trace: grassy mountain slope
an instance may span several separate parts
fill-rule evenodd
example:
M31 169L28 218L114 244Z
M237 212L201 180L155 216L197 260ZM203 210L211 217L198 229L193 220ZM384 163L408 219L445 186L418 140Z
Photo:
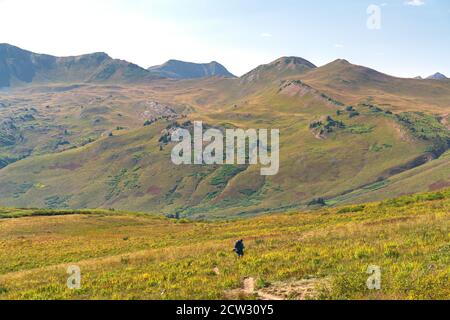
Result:
M30 210L0 209L0 248L0 294L0 299L219 299L236 297L254 299L267 292L285 299L299 299L309 287L310 298L329 299L447 299L450 295L448 280L450 276L449 228L450 224L450 189L445 191L404 197L383 202L300 213L280 214L227 222L193 222L162 219L149 215L105 211L61 212ZM81 290L69 290L66 286L68 265L79 265L82 275ZM366 284L370 264L381 267L381 290L368 290ZM244 238L247 249L246 256L238 261L231 250L235 240ZM257 292L244 294L242 289L243 280L249 277L255 278Z
M354 65L345 60L336 60L336 61L316 69L311 70L306 74L302 75L300 79L312 86L336 98L349 104L356 104L366 102L376 104L394 111L419 111L440 114L444 114L448 113L450 102L450 81L446 80L441 81L410 79L395 78L365 67Z
M49 98L66 102L60 109L60 116L53 121L71 124L75 135L85 135L96 119L105 124L100 128L113 133L98 135L94 142L85 146L75 144L76 149L38 157L33 156L0 170L0 205L18 207L84 208L89 207L112 208L185 215L191 217L228 217L232 215L249 215L287 208L304 208L325 202L332 205L350 199L356 201L380 199L380 193L369 193L389 184L390 179L435 159L448 149L450 140L447 119L443 112L449 111L440 104L448 98L444 93L431 97L430 92L441 93L450 88L444 82L417 81L398 79L341 61L319 68L300 58L282 58L272 63L258 68L241 79L208 79L177 81L159 81L146 85L117 87L95 86L55 93L56 87L42 89L37 98L22 102L44 101ZM258 167L176 167L170 163L171 142L164 142L164 130L177 119L179 124L188 121L203 120L206 124L221 129L233 127L246 128L276 128L281 130L281 172L275 177L260 177ZM401 188L389 189L383 196L390 196L428 190L428 185L441 184L446 167L431 162L435 172L419 190L420 176L413 174ZM172 119L162 118L144 128L141 116L150 100L165 105ZM411 109L403 89L411 84L420 100L429 97L429 108L417 113L410 111L419 106L416 101ZM397 81L398 92L389 95L404 103L391 107L381 103ZM90 102L91 108L72 115L65 114L81 102ZM366 88L374 88L374 96L364 96ZM363 198L345 197L355 192ZM161 112L153 102L152 107L156 113ZM99 100L94 100L99 91L102 95ZM8 97L14 101L16 94ZM126 130L113 130L118 127Z
M78 84L72 85L41 86L7 92L0 92L0 168L26 157L51 153L56 153L82 146L114 131L124 131L142 127L145 122L165 117L171 118L187 111L185 105L164 103L160 98L157 102L153 97L153 91L146 87L133 86Z
M399 195L421 191L427 189L430 191L438 190L443 188L450 187L450 153L448 152L438 159L430 162L421 166L393 176L388 179L372 185L338 197L333 200L342 203L353 203L387 199L393 197L393 195Z
M231 214L251 214L284 207L304 207L315 198L330 198L390 176L390 171L415 161L426 153L430 143L414 138L400 128L395 119L388 115L375 113L368 109L360 109L358 116L350 117L350 112L330 102L312 90L300 97L289 95L276 86L253 97L249 103L202 115L205 122L216 127L269 128L275 126L282 131L281 164L280 173L273 177L260 177L258 167L239 168L203 167L175 167L170 160L171 143L160 150L161 133L171 121L162 121L145 128L132 131L115 132L112 137L107 136L91 144L61 153L30 158L11 165L0 171L0 178L5 182L0 188L2 196L0 203L7 206L60 207L82 208L97 207L125 209L143 211L162 211L168 214L178 212L191 216L225 217ZM322 120L324 129L335 121L344 124L343 128L331 128L321 136L310 125ZM198 118L195 114L189 117L193 120Z

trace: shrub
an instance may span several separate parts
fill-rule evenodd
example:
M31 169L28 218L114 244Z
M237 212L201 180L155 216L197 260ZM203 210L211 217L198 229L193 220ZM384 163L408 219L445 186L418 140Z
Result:
M346 207L341 209L337 212L338 214L349 213L361 212L364 211L365 207L365 205L360 205L358 206L350 207Z
M364 134L371 133L373 130L374 126L366 125L352 125L347 128L348 131L353 134Z
M223 185L227 184L230 179L246 169L246 167L244 166L228 165L224 165L217 170L215 175L212 179L210 183L211 185L216 186Z
M348 112L356 111L355 110L353 106L352 106L347 106L345 110Z
M310 206L315 206L317 205L322 206L326 206L326 202L325 199L321 198L316 198L318 199L314 199L307 204Z
M398 249L398 246L394 243L387 243L389 244L385 244L384 249L384 253L383 253L386 258L396 259L400 257L400 253Z
M360 113L356 111L353 111L349 113L349 118L351 118L356 117L360 115Z
M266 288L270 286L270 282L269 282L262 278L258 278L256 282L256 287L257 289L261 289Z

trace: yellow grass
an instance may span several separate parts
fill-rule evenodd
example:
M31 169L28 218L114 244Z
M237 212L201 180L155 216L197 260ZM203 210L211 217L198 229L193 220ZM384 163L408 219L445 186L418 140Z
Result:
M262 286L312 279L322 280L328 284L317 288L316 299L448 299L450 295L449 277L450 273L450 190L440 192L411 196L366 205L299 213L279 214L242 220L215 222L195 222L169 220L148 215L101 211L76 213L62 216L35 216L0 220L0 299L225 299L229 290L240 288L245 277L257 278L257 285ZM66 285L67 278L66 269L70 264L81 267L82 281L80 290L69 290ZM381 290L369 290L365 283L369 276L366 272L369 265L381 266L382 276ZM239 261L232 252L234 240L244 238L247 249L245 258ZM6 212L11 215L11 210L1 210L0 217Z

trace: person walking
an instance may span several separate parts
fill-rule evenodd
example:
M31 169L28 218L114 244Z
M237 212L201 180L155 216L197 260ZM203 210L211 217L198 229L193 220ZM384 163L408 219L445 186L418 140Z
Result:
M245 248L244 242L241 238L241 240L239 240L235 243L234 250L238 257L238 258L242 258L244 256L244 252Z

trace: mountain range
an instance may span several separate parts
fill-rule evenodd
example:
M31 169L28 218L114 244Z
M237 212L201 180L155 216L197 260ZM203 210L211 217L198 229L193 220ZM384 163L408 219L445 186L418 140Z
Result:
M159 78L182 79L190 79L215 76L230 77L235 77L220 64L216 62L205 64L200 64L171 60L160 66L151 67L147 70L129 62L112 58L105 53L95 53L70 57L59 57L43 54L38 54L7 44L0 44L0 87L12 87L27 84L60 83L74 82L85 83L113 82L122 83L143 82Z
M153 78L146 70L134 64L124 61L110 58L106 53L96 53L70 57L57 57L49 55L33 53L8 44L0 44L0 87L7 87L33 83L56 83L79 82L97 82L112 81L127 82L140 81Z
M0 87L12 87L27 84L66 83L102 83L129 83L144 82L161 78L182 80L183 79L196 79L212 77L237 78L223 66L217 62L213 61L209 63L195 63L176 60L170 60L163 64L145 69L123 60L114 59L102 52L69 57L57 57L45 54L39 54L28 51L9 44L0 44ZM261 66L251 71L240 78L243 83L252 82L260 78L268 80L283 76L295 75L317 67L307 60L297 57L282 57L267 65ZM446 76L438 72L425 79L432 80L447 80ZM414 79L422 79L420 76Z
M450 82L398 78L340 59L320 67L300 57L283 57L258 67L238 79L227 74L214 63L208 68L181 62L171 62L149 71L102 54L63 58L35 54L3 44L0 56L3 85L18 86L15 91L0 91L0 206L44 208L96 208L119 209L202 219L252 215L297 208L312 209L325 206L381 200L400 195L443 188L450 185L450 133L449 128ZM261 177L257 166L176 166L170 162L171 148L170 129L179 126L192 130L192 121L202 120L206 126L223 131L229 128L276 128L280 130L280 173L272 177ZM174 79L192 78L188 81L166 81L169 76Z

